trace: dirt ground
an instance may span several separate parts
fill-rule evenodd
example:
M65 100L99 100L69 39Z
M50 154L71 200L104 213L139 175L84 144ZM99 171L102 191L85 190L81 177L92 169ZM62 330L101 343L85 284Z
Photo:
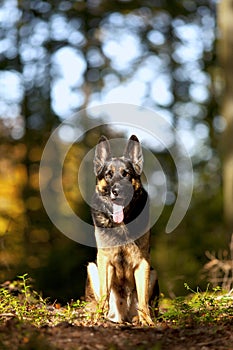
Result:
M107 323L95 326L91 326L71 325L65 322L53 327L46 326L41 328L37 328L30 325L19 323L13 319L8 321L0 327L0 350L61 350L106 350L136 350L181 350L185 349L192 350L205 350L209 349L224 350L233 350L233 324L217 324L202 327L178 328L170 327L166 324L157 324L154 328L136 327L125 325L121 326Z

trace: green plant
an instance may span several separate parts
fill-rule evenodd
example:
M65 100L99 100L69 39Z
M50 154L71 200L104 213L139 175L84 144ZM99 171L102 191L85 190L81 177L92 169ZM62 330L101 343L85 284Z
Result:
M10 319L16 319L20 324L27 323L37 327L48 326L55 326L63 322L70 324L81 325L85 325L102 324L104 317L103 303L101 302L91 309L89 304L80 300L72 301L65 306L61 306L55 302L51 304L48 299L43 299L42 296L32 289L31 285L31 281L27 274L24 274L15 281L3 285L0 289L0 323L3 323ZM232 292L226 294L218 287L211 290L207 287L206 291L202 292L198 287L195 292L185 283L185 288L191 293L186 297L178 297L173 300L161 298L159 316L155 318L155 322L163 322L173 327L181 327L206 324L212 324L218 322L232 322L233 316L233 299Z
M10 318L17 318L21 322L29 322L34 325L39 326L47 322L48 312L46 304L46 300L43 300L41 296L36 292L31 290L30 279L27 274L21 275L23 276L18 276L18 280L11 283L6 286L3 286L0 290L0 320L4 321Z
M180 297L176 298L172 301L170 306L161 316L164 321L167 321L177 326L189 326L195 324L205 324L217 322L227 322L232 319L233 315L233 297L229 294L224 294L219 286L210 291L208 286L205 292L203 292L198 288L196 292L190 288L186 282L185 284L185 288L192 293L187 297Z

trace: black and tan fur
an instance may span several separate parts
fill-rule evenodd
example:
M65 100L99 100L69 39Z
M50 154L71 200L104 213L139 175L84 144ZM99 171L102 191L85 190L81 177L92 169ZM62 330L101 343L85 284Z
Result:
M97 255L97 264L89 263L87 270L88 274L86 292L86 298L94 300L101 305L106 312L107 318L114 322L131 322L137 319L142 325L153 325L149 305L151 300L158 298L158 282L155 270L151 269L149 249L150 232L148 227L149 223L149 206L148 195L141 183L141 176L143 164L143 157L140 144L136 136L132 135L128 142L123 157L112 157L109 141L103 135L96 148L94 163L94 171L97 179L95 192L92 205L92 215L95 228L95 236L98 250Z

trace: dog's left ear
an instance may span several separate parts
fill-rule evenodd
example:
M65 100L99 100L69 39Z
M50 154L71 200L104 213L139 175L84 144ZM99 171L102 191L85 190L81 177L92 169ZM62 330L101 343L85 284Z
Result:
M143 156L141 146L138 139L135 135L132 135L129 140L127 144L126 148L124 152L124 157L131 160L129 161L131 161L135 171L139 176L142 172L143 166Z

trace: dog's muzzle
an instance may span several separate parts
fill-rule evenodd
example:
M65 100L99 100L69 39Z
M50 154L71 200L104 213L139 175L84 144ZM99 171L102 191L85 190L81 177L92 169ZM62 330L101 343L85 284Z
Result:
M124 207L125 207L129 204L133 197L133 193L134 193L132 184L129 182L125 183L116 183L112 186L110 194L110 199L111 197L113 207L112 208L113 216L113 220L115 223L119 223L123 222L124 218Z

